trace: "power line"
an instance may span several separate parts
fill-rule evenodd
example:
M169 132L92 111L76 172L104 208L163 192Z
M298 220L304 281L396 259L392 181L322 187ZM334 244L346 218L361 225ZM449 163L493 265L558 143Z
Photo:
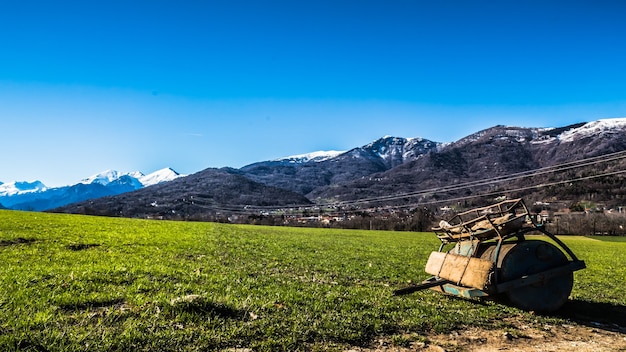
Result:
M203 196L196 196L190 204L213 210L243 214L250 214L264 211L269 212L287 209L336 208L353 206L424 196L437 193L449 192L512 181L530 177L534 177L546 174L561 172L607 162L621 160L626 158L626 151L622 151L578 160L521 172L447 186L434 188L412 192L398 193L393 195L364 198L351 201L343 201L314 204L288 205L279 207L273 206L229 205L231 206L198 204L203 202ZM389 206L393 208L401 208L430 205L489 196L510 192L516 192L597 178L611 176L626 173L626 170L605 173L561 181L528 186L507 190L502 190L469 196L416 203L405 205ZM346 213L359 210L346 210L341 211Z
M459 197L442 200L423 202L414 204L410 206L418 206L439 204L444 203L455 202L463 200L479 198L491 196L501 195L504 193L518 192L532 189L536 189L553 186L586 180L622 174L626 173L626 170L622 170L596 175L594 175L572 179L547 183L505 190L502 190L485 193L469 196ZM408 205L398 207L410 207Z
M370 203L391 200L396 200L404 198L426 195L432 193L437 193L454 191L474 187L494 184L530 177L534 177L545 174L566 171L566 170L588 166L602 162L612 161L626 158L626 151L609 154L556 165L500 176L453 185L428 189L412 192L401 193L387 196L382 196L360 199L352 201L343 201L332 204L346 205L364 203ZM600 159L606 156L610 156L610 159Z

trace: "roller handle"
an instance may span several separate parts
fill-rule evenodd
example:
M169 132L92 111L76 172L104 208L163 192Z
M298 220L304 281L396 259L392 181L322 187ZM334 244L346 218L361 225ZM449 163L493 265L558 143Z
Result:
M414 293L414 292L446 284L451 283L450 281L444 279L438 278L440 279L427 280L420 284L411 286L393 291L393 295L396 296L404 295Z

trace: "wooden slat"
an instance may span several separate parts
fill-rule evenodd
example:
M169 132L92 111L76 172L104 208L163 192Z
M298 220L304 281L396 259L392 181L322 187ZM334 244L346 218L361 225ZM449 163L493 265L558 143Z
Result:
M439 274L443 265L445 257L446 257L447 253L443 252L439 252L433 251L430 255L426 265L425 270L428 274L435 276L439 276Z
M489 275L493 268L493 262L477 258L458 255L442 252L432 252L426 265L425 271L434 276L457 283L464 286L482 289L487 285Z
M494 264L492 261L490 261L478 258L470 258L470 260L467 268L461 279L460 284L466 286L480 289L484 289L487 285L489 278L489 276L493 268Z
M460 283L471 258L469 257L452 254L448 254L445 258L443 265L440 272L439 277L443 278L456 283Z

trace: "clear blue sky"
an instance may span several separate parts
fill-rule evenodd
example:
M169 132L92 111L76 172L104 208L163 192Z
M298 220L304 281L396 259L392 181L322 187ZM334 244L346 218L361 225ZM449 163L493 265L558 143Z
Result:
M208 167L239 167L257 161L320 150L343 150L363 145L383 136L422 137L441 142L453 141L478 130L499 124L533 127L554 127L603 118L626 116L626 1L425 1L414 0L296 1L114 1L20 1L5 1L0 7L0 182L39 179L49 186L69 184L106 169L149 172L168 166L182 173L193 173Z

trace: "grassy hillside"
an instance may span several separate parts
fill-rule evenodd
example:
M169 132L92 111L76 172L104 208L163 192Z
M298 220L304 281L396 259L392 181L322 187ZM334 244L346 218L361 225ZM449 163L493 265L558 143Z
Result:
M504 318L515 315L532 325L565 320L622 322L626 303L622 286L626 279L626 242L571 237L564 239L578 255L588 263L589 268L575 274L573 299L559 315L541 317L490 301L468 301L438 294L429 290L402 297L392 297L393 289L427 278L423 268L430 252L437 249L438 241L431 233L355 231L136 220L69 215L0 211L0 350L66 351L103 350L214 350L240 348L259 350L324 350L369 345L381 337L397 345L422 340L425 333L448 332L468 325L514 329Z

